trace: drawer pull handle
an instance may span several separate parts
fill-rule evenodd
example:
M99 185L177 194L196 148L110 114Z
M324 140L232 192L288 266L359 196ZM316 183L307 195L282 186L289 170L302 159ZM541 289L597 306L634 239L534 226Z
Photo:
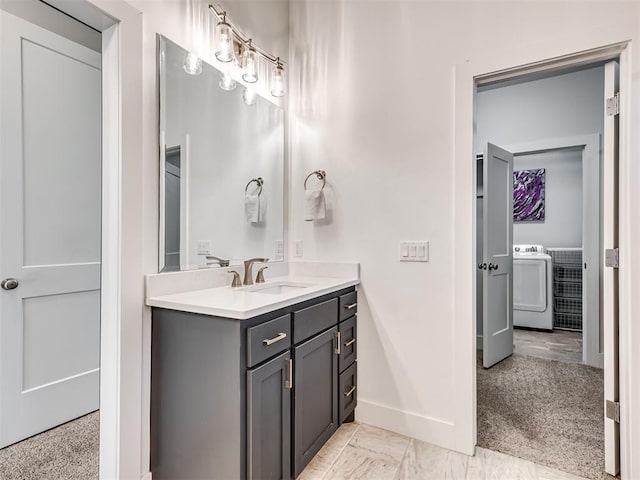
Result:
M350 310L357 307L357 302L354 302L354 303L347 305L345 305L344 309Z
M341 335L339 331L335 331L334 336L335 334L336 342L336 346L334 350L334 352L336 355L340 355L341 351L341 339L340 341Z
M352 339L345 343L344 344L345 347L348 347L352 345L357 341L355 340L357 339L353 338Z
M277 342L286 338L287 334L283 332L280 332L276 337L269 339L264 339L262 342L265 346L269 346Z
M294 388L293 387L293 359L287 359L286 362L287 362L288 378L285 382L285 388L290 389Z
M348 391L344 393L345 397L347 397L351 396L356 389L356 386L354 385Z

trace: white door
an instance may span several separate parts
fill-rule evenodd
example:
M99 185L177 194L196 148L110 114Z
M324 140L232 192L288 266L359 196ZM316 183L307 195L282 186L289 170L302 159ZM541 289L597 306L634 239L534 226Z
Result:
M605 266L603 270L603 286L604 380L605 424L605 471L613 476L619 472L620 461L619 448L620 431L618 422L607 414L607 402L619 402L618 335L618 269ZM617 211L618 181L617 177L618 151L618 116L607 112L606 99L613 97L618 91L617 72L617 62L611 62L605 65L605 109L603 151L603 249L614 249L618 247L618 216Z
M483 261L477 266L483 270L483 367L488 368L513 354L513 288L512 283L513 261L512 247L513 203L513 154L489 143L484 156L483 166Z
M101 59L98 53L4 12L0 14L0 279L11 279L0 292L0 448L97 409L99 405L100 255L101 225Z

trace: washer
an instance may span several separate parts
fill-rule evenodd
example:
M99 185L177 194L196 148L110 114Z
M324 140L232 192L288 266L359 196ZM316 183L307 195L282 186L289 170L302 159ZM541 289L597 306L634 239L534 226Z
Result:
M551 257L545 253L542 245L513 245L513 326L547 330L553 330L553 310L552 306L553 292L552 270Z

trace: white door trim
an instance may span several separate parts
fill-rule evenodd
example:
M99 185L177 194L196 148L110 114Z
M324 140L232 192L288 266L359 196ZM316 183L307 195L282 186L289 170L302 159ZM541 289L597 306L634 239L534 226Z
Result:
M631 206L638 195L632 193L630 174L634 169L631 163L631 128L633 121L631 117L632 68L629 42L623 38L611 41L617 34L612 31L593 37L591 45L578 45L573 42L570 50L561 50L569 47L550 43L546 46L547 58L535 58L531 52L511 50L508 55L489 55L483 58L458 64L454 71L454 168L453 175L454 241L453 250L458 252L453 259L452 306L454 316L452 337L454 386L453 397L456 431L456 449L472 456L477 440L476 401L476 280L474 259L476 254L476 165L474 153L475 98L477 83L500 71L517 77L525 73L525 69L513 65L531 65L538 69L544 66L551 68L584 61L584 52L588 50L590 62L620 58L621 111L620 124L620 210L620 256L623 266L620 270L620 358L625 360L620 362L621 430L621 471L622 479L640 477L640 459L633 460L631 453L640 446L632 443L640 438L632 435L631 422L640 423L635 417L640 414L633 410L632 398L640 399L640 361L640 353L631 349L634 333L631 318L632 311L640 311L640 299L632 299L631 282L640 283L640 272L629 266L624 269L624 262L632 262L630 245L638 226L632 217ZM637 151L637 141L632 147Z
M600 259L599 252L599 240L595 244L588 242L593 235L587 235L588 226L593 226L586 223L587 213L594 210L585 208L590 199L594 200L597 205L597 211L600 212L598 198L594 198L590 193L595 192L600 194L600 134L595 134L558 138L545 139L523 144L508 145L504 147L513 153L515 157L523 155L562 149L577 148L582 148L583 182L583 258L587 265L598 266L597 271L592 268L587 270L589 291L584 293L582 297L598 298L599 294ZM585 364L602 368L604 360L600 348L600 335L599 320L595 325L587 321L594 318L592 312L583 323L583 360ZM589 311L593 310L598 312L596 319L600 318L600 313L599 303L591 302L593 304ZM599 224L596 227L596 234L599 239Z
M124 0L45 0L49 4L102 32L103 114L102 241L102 264L100 416L100 479L140 479L148 470L148 459L142 459L142 346L142 318L144 307L142 252L143 199L142 150L143 124L142 106L143 76L142 48L143 44L142 14Z

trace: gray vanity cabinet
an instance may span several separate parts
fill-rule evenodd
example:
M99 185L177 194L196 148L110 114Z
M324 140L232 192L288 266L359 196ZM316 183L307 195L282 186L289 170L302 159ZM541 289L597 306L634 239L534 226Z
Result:
M355 388L355 288L350 287L252 318L241 320L156 308L152 314L151 449L151 469L154 480L185 478L237 480L290 480L298 475L343 421L352 421L356 401Z
M261 366L247 372L247 416L248 475L250 479L272 480L289 479L291 466L291 378L292 362L290 352L288 351Z
M338 366L336 346L337 328L334 327L296 347L294 351L295 369L294 380L294 471L296 478L308 463L337 429L338 425L338 401L337 394Z

